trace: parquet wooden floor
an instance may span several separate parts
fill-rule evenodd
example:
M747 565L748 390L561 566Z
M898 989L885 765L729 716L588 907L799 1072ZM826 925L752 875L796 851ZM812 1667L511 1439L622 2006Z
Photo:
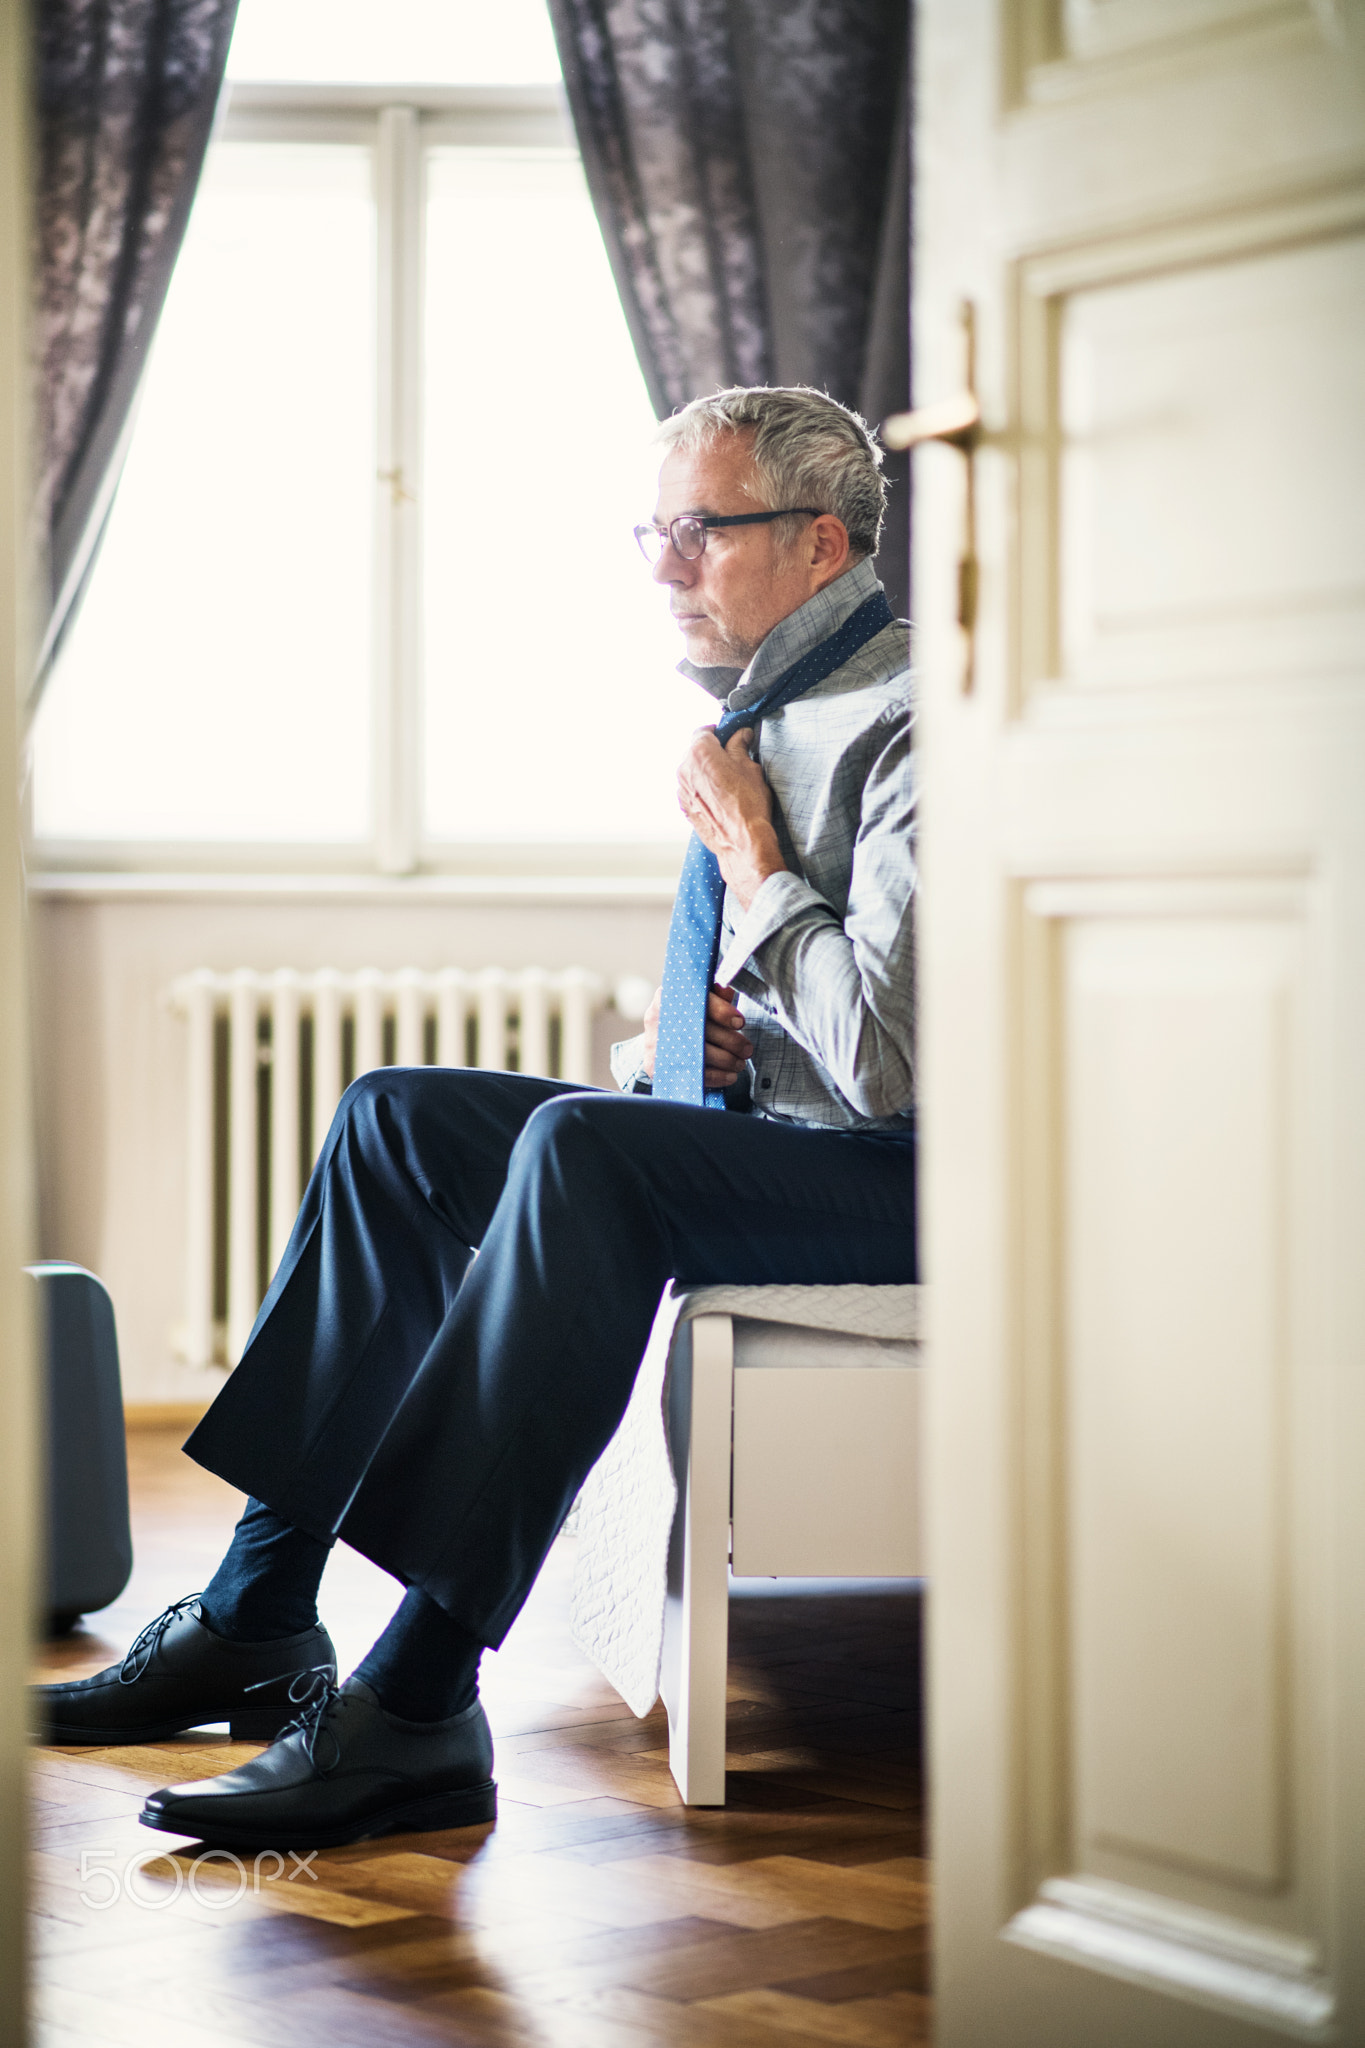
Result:
M809 1594L743 1589L732 1599L728 1806L716 1812L683 1809L668 1771L663 1710L638 1722L573 1647L565 1625L572 1539L561 1539L503 1651L484 1660L483 1692L497 1742L500 1813L496 1827L387 1839L319 1855L303 1869L192 1861L134 1819L147 1788L224 1769L250 1752L206 1732L159 1748L34 1752L34 2040L45 2048L390 2048L440 2042L534 2048L773 2048L779 2043L905 2048L929 2040L928 1905L918 1733L918 1602L912 1588ZM146 1618L209 1576L238 1510L239 1498L179 1455L180 1432L146 1431L130 1439L138 1568L123 1600L43 1656L43 1675L82 1674L112 1660ZM329 1566L321 1607L348 1670L397 1604L392 1580L340 1549Z

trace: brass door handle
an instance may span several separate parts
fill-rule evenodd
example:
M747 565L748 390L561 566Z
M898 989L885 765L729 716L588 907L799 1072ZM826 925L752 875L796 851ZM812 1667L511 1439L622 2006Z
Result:
M975 637L979 583L979 564L976 547L975 453L983 437L980 405L976 390L976 312L971 301L964 301L961 310L966 356L966 387L963 392L934 404L889 416L879 429L884 446L899 452L936 440L959 450L967 461L964 546L958 565L957 619L964 636L963 692L973 689L975 669Z
M980 440L981 426L980 406L975 393L970 390L936 404L889 416L881 426L881 439L889 450L902 451L929 441L941 441L958 448L965 453L971 453Z

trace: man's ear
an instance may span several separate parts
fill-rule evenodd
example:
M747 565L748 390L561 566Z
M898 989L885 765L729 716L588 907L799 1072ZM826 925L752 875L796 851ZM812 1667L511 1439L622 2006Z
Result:
M821 514L815 519L809 533L810 567L820 574L822 584L834 580L849 564L851 551L847 529L839 518L832 514Z

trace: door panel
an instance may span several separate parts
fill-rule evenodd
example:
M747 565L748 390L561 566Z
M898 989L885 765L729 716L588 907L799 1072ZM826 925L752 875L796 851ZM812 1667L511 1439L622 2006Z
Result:
M1285 1349L1287 1135L1294 1108L1290 1083L1294 932L1259 921L1085 917L1069 920L1063 951L1066 1053L1066 1415L1077 1863L1102 1875L1137 1875L1164 1892L1182 1871L1234 1892L1277 1894L1288 1884L1289 1761L1285 1707L1286 1480Z
M921 0L916 356L921 404L949 396L962 381L960 304L974 305L984 425L970 498L959 452L929 447L917 458L916 551L925 830L922 941L926 1255L934 1329L927 1419L939 2042L949 2048L1365 2039L1365 1257L1365 442L1365 24L1361 7L1225 0ZM972 660L954 610L968 512L981 570Z
M1365 471L1365 234L1211 266L1201 266L1067 296L1061 324L1062 585L1066 598L1061 672L1068 681L1118 684L1359 669L1365 658L1365 509L1354 483Z

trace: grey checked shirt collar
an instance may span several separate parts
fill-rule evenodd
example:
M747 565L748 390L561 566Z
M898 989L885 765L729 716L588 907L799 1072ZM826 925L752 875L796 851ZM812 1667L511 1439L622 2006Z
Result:
M744 710L757 701L777 678L837 630L862 603L882 589L872 559L866 558L820 591L770 631L745 669L700 666L685 659L678 664L679 672L725 703L728 710Z

